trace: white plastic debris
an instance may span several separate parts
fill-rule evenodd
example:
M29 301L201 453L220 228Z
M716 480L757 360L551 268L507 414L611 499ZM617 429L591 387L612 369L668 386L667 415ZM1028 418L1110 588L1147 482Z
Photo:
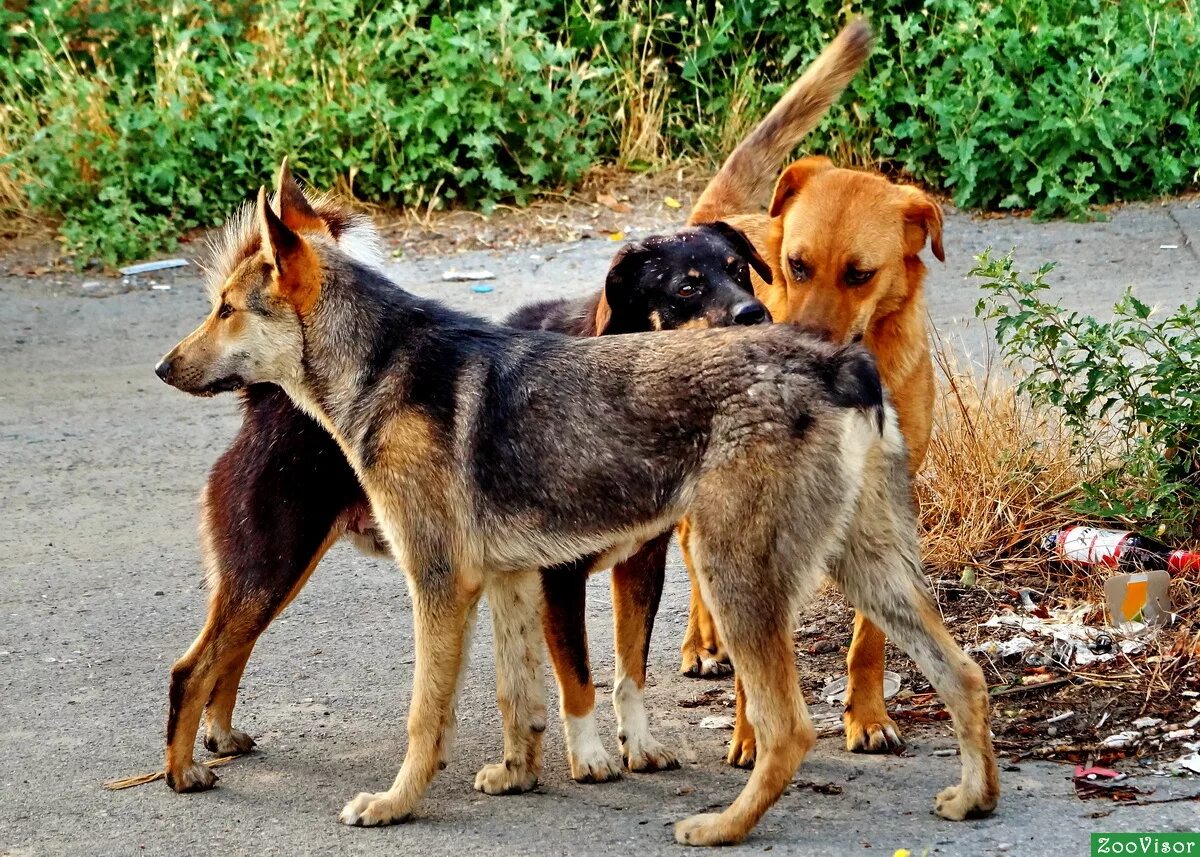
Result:
M830 705L844 705L848 682L848 677L843 675L828 682L821 692L821 698ZM891 671L885 671L883 679L883 690L884 700L889 699L899 692L903 679L899 674Z
M1075 712L1071 710L1068 710L1048 719L1045 723L1050 724L1054 724L1065 720L1073 716Z
M727 715L711 715L702 719L698 725L700 728L717 730L726 729L733 729L735 724L734 717Z
M1200 752L1193 752L1190 754L1182 757L1176 760L1174 764L1179 767L1190 771L1194 773L1200 774Z
M1107 737L1101 741L1101 746L1112 748L1121 748L1130 746L1136 742L1141 738L1141 734L1136 731L1127 730Z
M120 269L121 274L128 276L187 266L189 264L186 259L178 258L141 263L125 267Z
M1147 717L1143 717L1132 721L1132 726L1136 729L1143 730L1155 727L1165 722L1161 718Z
M465 282L487 280L495 278L495 274L484 269L474 270L460 270L452 268L442 272L442 280L446 282Z
M1192 737L1196 735L1196 730L1193 728L1183 728L1185 729L1174 730L1167 733L1163 736L1163 739L1168 741L1181 740Z
M1037 647L1036 643L1027 636L1022 635L1006 640L989 640L974 647L970 651L998 657L1005 658L1018 655Z
M167 284L154 284L151 288L156 291L167 291L171 290L171 285Z
M1118 630L1098 628L1083 624L1081 618L1093 609L1091 605L1083 604L1073 609L1056 611L1048 618L1012 613L1004 613L993 616L980 626L987 628L1012 627L1031 635L1049 638L1061 644L1067 651L1066 662L1082 667L1095 663L1111 661L1117 657L1116 651L1126 654L1136 654L1144 648L1143 640L1131 638L1148 630L1143 624L1133 628L1134 623L1128 623ZM1012 640L981 644L972 650L990 652L989 646L995 646L998 653L1005 644L1023 647L1013 650L1023 652L1036 647L1027 645L1028 637L1018 636ZM1114 651L1094 652L1091 647L1101 635L1116 637Z

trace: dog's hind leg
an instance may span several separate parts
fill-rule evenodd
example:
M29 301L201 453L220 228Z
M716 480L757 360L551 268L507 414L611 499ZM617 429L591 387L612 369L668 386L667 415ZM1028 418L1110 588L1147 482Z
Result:
M447 560L435 561L420 567L410 560L409 583L412 596L416 653L412 699L407 725L408 745L402 765L390 789L384 792L359 794L345 805L339 816L341 823L358 826L380 826L405 821L417 805L440 766L442 746L465 660L466 642L482 587L477 576L464 573L450 573Z
M996 807L999 794L998 772L990 735L988 695L982 669L961 650L947 631L922 579L916 544L892 544L861 531L850 533L845 554L831 571L850 601L882 628L889 638L911 657L936 690L952 715L959 740L962 763L961 784L944 789L937 797L936 812L947 819L956 820L987 815Z
M679 543L690 582L689 617L681 652L680 674L690 677L719 677L728 675L734 671L728 654L722 643L711 612L702 595L689 542L690 525L686 519L678 524Z
M613 688L613 701L618 727L618 738L624 763L632 772L648 772L676 768L679 764L675 756L651 734L644 701L644 691L650 639L664 584L666 559L671 535L669 531L642 546L638 552L613 568L611 584L613 602L616 673Z
M478 772L475 782L476 790L494 795L523 793L535 787L542 768L542 740L546 725L546 706L541 673L542 635L539 625L542 601L539 575L531 573L496 573L486 582L485 590L492 613L495 643L498 703L502 714L504 737L504 758L502 762L487 765Z
M872 468L874 478L865 479L857 510L846 533L842 554L831 563L830 572L850 601L912 658L946 705L954 720L962 759L961 783L941 791L936 800L936 812L946 818L955 820L986 815L996 807L999 794L999 778L989 728L989 700L982 670L955 642L946 629L926 585L922 571L915 516L909 495L904 452L893 417L889 416L883 443L885 459Z
M595 689L591 673L586 627L585 603L587 576L593 559L585 558L577 561L543 569L541 575L545 604L543 619L544 632L559 689L560 709L571 778L580 783L599 783L620 778L620 767L607 752L597 730L595 718Z
M201 544L212 594L208 619L201 634L172 670L167 725L166 780L177 792L209 789L217 779L210 769L194 763L193 747L201 713L207 703L206 747L219 754L244 752L254 745L250 736L231 725L240 679L257 638L304 585L318 561L341 530L338 517L365 500L354 473L330 436L294 406L280 388L261 384L246 390L244 421L236 440L214 465L201 500Z
M713 610L718 627L729 649L746 697L745 713L755 732L757 746L756 763L744 789L727 809L720 813L697 815L679 822L674 829L677 842L689 845L717 845L739 843L784 790L816 739L800 690L793 652L791 621L801 579L764 545L775 540L769 529L756 533L736 529L736 523L727 521L720 538L708 544L706 533L696 520L692 539L703 595ZM807 578L818 578L818 567L799 570ZM737 508L739 498L730 495L728 505ZM762 500L765 509L774 505L769 497ZM737 543L744 538L747 543L745 551Z
M275 616L293 599L341 530L332 529L306 562L293 557L290 563L280 556L276 574L270 580L274 585L253 586L232 576L226 563L232 561L210 548L210 564L217 579L205 626L186 654L175 663L171 672L165 760L167 785L179 792L199 791L212 787L218 779L211 769L194 762L193 747L202 711L206 720L205 746L215 754L228 755L247 752L255 745L248 733L232 728L232 715L240 680L256 641Z

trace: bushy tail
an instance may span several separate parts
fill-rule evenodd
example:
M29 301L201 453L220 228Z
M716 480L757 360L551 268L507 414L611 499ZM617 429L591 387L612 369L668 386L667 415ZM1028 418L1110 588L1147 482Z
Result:
M689 225L709 223L731 215L754 213L763 207L785 160L799 143L815 126L853 78L871 51L873 36L869 24L859 17L849 23L790 88L760 124L739 144L704 190L688 218Z

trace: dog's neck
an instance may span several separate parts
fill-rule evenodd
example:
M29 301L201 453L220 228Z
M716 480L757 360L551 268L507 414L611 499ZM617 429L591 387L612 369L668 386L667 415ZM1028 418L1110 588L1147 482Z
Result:
M301 317L302 365L298 376L280 384L289 397L329 431L361 478L365 445L379 426L406 408L438 408L453 391L439 389L434 376L471 351L475 341L504 335L504 328L405 291L379 272L339 257L326 261L321 294L311 312Z
M302 370L295 377L279 383L292 400L331 432L357 471L360 467L362 439L382 410L402 408L401 396L385 395L379 388L386 383L390 392L410 377L410 369L431 329L443 324L466 323L470 326L487 326L485 322L462 315L407 292L372 269L339 259L328 262L320 296L310 313L300 318L303 338Z

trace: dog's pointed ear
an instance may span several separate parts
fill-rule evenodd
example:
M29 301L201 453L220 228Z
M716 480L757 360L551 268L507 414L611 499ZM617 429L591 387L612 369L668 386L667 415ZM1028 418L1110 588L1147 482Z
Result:
M934 256L941 262L946 261L942 242L943 220L943 212L940 204L926 193L917 188L909 186L902 186L904 195L903 208L903 215L905 223L905 238L906 252L913 256L919 254L928 240Z
M325 221L318 215L292 174L286 156L280 166L277 179L276 196L280 219L290 229L296 232L305 231L321 231L329 235L330 231Z
M257 204L257 210L263 256L274 271L269 289L290 302L301 312L307 312L316 301L320 288L321 274L319 262L310 247L301 236L287 226L274 211L269 203L265 186L260 188Z
M745 233L725 221L717 221L706 226L718 233L737 249L738 253L753 269L765 283L771 284L773 280L771 268L759 253Z
M778 217L784 210L788 201L816 174L834 168L833 162L822 156L808 156L797 161L784 170L777 181L769 211L770 218Z

